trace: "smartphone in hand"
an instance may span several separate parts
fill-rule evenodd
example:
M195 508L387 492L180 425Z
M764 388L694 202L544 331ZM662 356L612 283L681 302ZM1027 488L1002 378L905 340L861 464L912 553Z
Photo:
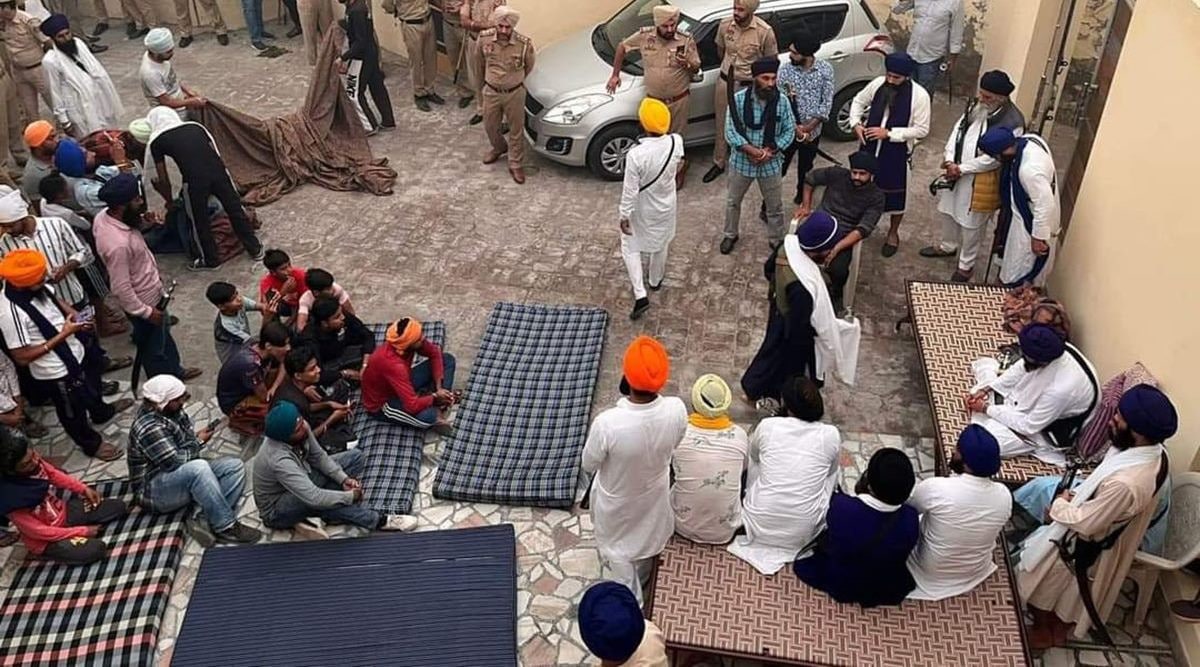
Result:
M74 319L75 322L80 323L92 322L95 318L95 307L89 305L76 312Z

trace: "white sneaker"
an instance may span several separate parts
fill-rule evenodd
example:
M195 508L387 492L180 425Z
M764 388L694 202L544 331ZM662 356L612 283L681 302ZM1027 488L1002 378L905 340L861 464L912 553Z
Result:
M410 532L418 526L418 521L417 517L410 515L386 515L384 523L379 530L388 531Z

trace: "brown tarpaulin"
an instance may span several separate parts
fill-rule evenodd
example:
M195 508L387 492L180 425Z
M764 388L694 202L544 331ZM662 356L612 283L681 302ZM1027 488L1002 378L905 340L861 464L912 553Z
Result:
M361 190L377 195L390 195L397 175L384 158L374 158L367 142L365 133L350 99L345 93L335 66L345 32L335 26L324 39L305 102L300 111L283 117L263 120L211 101L200 110L200 121L211 133L230 172L248 205L260 205L272 202L305 182L312 182L335 191Z

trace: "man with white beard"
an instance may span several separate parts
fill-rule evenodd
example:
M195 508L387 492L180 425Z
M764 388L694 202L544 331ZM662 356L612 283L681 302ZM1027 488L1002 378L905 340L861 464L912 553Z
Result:
M970 101L946 143L939 185L943 187L939 194L938 210L942 215L942 236L940 242L920 250L920 255L928 258L958 256L957 269L950 279L954 282L967 282L971 279L976 260L983 245L987 225L993 214L1000 206L1000 162L983 152L978 145L980 137L994 127L1007 127L1016 136L1023 134L1025 119L1010 97L1015 87L1005 72L994 70L985 73L980 80L978 97Z

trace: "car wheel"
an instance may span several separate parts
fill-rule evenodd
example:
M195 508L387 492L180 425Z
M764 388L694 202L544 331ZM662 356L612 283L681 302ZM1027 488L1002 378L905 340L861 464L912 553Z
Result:
M596 135L589 146L586 159L588 167L600 178L611 181L617 181L623 179L625 167L625 153L635 145L638 134L638 126L631 123L623 123L606 128Z
M835 119L834 123L823 128L823 136L836 141L850 141L856 139L850 120L850 110L854 96L866 86L866 82L860 82L851 85L838 92L834 97L832 105L832 114Z

